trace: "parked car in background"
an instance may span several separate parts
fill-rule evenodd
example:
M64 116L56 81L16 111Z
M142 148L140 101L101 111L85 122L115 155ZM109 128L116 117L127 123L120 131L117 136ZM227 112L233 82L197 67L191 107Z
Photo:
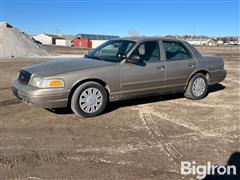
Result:
M90 52L83 58L75 60L69 59L52 61L23 68L20 72L18 79L13 82L13 94L24 102L45 108L57 108L70 106L73 112L84 117L92 117L101 114L104 110L108 102L150 95L176 93L183 92L186 97L193 100L198 100L204 98L207 93L209 85L223 81L226 76L226 70L224 70L224 62L222 58L215 56L205 56L200 54L193 46L186 42L174 39L163 38L159 38L137 37L139 38L121 38L108 41Z

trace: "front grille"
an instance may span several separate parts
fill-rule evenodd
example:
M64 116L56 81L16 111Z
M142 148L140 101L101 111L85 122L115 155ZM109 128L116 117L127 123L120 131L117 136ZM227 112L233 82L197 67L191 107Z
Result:
M31 78L31 73L25 70L21 70L19 74L18 80L22 83L27 85L29 82Z

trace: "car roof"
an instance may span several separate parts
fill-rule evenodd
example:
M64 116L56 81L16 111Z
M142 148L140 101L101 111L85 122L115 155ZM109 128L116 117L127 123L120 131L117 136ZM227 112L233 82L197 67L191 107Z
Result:
M162 40L169 41L167 40L172 41L181 41L183 40L179 40L174 38L158 37L149 37L143 36L139 36L137 37L123 37L115 39L113 40L128 40L138 42L144 41L155 40Z

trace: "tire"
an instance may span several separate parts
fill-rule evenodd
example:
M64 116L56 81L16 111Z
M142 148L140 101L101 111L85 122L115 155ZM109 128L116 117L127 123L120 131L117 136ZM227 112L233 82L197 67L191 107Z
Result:
M71 108L74 113L79 116L85 117L85 118L98 116L99 115L103 112L107 104L108 100L108 96L106 91L104 87L98 83L93 81L92 81L81 84L74 92L71 99Z
M208 89L208 82L206 76L201 73L197 73L191 78L186 89L184 96L189 99L194 100L198 100L202 99L207 95Z

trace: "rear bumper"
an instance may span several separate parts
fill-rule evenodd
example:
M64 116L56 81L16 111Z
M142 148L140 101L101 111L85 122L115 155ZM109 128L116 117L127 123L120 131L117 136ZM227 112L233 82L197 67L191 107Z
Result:
M227 72L227 71L223 69L221 70L216 70L209 73L210 77L210 84L214 84L218 83L222 81L226 78Z
M17 80L13 82L13 84L12 91L14 96L15 96L22 101L27 104L32 105L39 107L46 108L54 108L67 107L68 102L68 98L69 92L67 91L63 88L45 89L41 89L33 87L26 85L21 84L18 80Z

